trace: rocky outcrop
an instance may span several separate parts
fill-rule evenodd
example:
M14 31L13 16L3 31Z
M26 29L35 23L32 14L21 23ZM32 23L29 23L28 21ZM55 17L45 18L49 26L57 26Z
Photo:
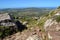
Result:
M0 14L0 26L7 26L5 27L10 26L16 26L15 22L14 21L13 19L12 21L12 17L7 13L3 13L5 14Z
M48 28L47 27L52 25L53 24L52 19L48 19L45 23L44 25L44 29Z
M47 20L44 25L44 28L48 35L49 40L60 40L60 22L57 22L54 18L55 17L59 15L60 15L59 11L58 13L57 13L53 16L51 17L53 18L48 19Z

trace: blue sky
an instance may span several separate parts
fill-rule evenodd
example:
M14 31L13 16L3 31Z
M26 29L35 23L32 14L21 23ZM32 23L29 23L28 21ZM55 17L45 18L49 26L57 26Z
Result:
M0 0L0 8L18 8L31 7L55 7L60 6L60 0Z

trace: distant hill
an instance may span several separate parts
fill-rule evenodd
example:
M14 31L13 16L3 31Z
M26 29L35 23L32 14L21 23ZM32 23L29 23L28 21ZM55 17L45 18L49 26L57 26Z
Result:
M52 7L51 9L50 7L44 8L40 8L32 7L30 8L10 8L4 9L0 9L0 13L6 13L6 12L14 15L15 16L40 16L44 14L48 13L52 10L56 9Z

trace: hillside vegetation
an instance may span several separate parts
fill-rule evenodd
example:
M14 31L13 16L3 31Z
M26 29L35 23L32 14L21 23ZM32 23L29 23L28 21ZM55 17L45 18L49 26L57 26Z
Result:
M6 13L6 12L14 15L15 16L31 16L29 17L34 16L41 16L45 14L49 13L49 11L56 9L54 8L37 8L33 7L31 8L15 8L11 9L13 8L4 9L0 10L0 13Z
M54 8L21 8L21 9L2 9L2 10L0 10L0 13L9 13L14 19L15 22L18 21L22 23L22 25L25 25L28 28L26 30L24 30L22 32L18 30L15 30L13 31L13 30L11 30L9 28L6 28L7 30L5 30L4 32L0 32L0 39L1 37L6 37L6 36L9 36L18 32L23 33L22 35L24 34L24 32L26 32L29 31L30 33L31 34L32 31L32 34L35 32L35 30L38 30L36 33L40 33L41 32L42 33L42 38L44 40L48 39L48 37L47 38L45 33L46 33L44 28L44 25L45 23L48 19L52 18L54 16L54 14L56 14L57 11L56 10L54 10ZM60 16L58 16L55 18L57 22L58 21L59 22L60 19L59 18L60 18ZM5 29L4 27L0 27L0 29L2 28L2 29ZM12 34L10 34L12 32ZM23 27L22 27L23 30ZM21 29L21 28L18 28ZM36 28L36 29L33 29ZM38 32L38 31L40 31ZM19 24L20 25L20 24ZM39 29L39 30L38 29ZM15 32L14 32L15 31ZM34 32L33 31L34 31ZM26 35L27 35L27 34Z

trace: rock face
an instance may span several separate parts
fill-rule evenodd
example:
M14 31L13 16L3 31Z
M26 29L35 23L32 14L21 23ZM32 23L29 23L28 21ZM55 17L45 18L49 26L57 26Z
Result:
M48 28L47 27L52 25L53 24L52 19L48 19L45 23L44 25L44 29Z
M33 36L29 36L26 40L41 40L38 35L31 35Z
M13 21L11 16L7 13L3 14L0 14L0 26L15 26L15 23Z
M47 33L48 37L50 40L60 40L60 22L57 22L54 18L57 16L59 16L60 15L60 11L56 13L54 16L52 16L52 18L49 19L45 22L45 24L44 24L44 28ZM54 19L54 20L53 20Z
M58 21L57 23L55 19L54 21L51 19L49 19L45 22L44 27L44 28L48 35L48 38L51 40L60 40L60 21L58 24Z
M54 24L50 26L46 29L46 32L49 33L48 37L50 38L48 39L55 40L60 40L60 23L56 24Z
M0 21L7 19L11 19L9 15L7 14L9 13L4 13L6 14L0 14Z

